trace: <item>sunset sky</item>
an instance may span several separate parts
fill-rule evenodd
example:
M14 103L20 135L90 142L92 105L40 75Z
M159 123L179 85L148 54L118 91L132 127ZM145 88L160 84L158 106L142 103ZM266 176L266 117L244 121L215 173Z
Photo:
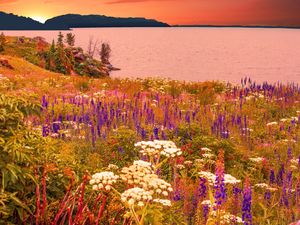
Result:
M0 11L9 12L20 15L31 17L39 21L43 21L54 16L70 13L89 14L101 14L110 16L127 17L140 17L153 18L173 25L178 24L203 24L226 25L238 24L245 25L300 25L300 0L0 0Z

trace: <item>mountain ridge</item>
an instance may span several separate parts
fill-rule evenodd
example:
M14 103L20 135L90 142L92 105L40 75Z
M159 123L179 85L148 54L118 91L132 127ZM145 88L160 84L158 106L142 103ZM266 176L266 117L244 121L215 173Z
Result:
M152 19L148 19L141 17L114 17L102 15L92 14L88 15L72 14L67 14L54 17L46 20L44 24L34 20L32 18L21 16L16 15L11 13L7 13L0 11L0 30L69 30L72 28L78 28L101 27L168 27L171 25Z

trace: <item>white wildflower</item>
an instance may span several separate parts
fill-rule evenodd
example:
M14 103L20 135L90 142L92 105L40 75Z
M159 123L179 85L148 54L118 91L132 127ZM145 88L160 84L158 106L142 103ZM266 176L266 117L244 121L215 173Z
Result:
M161 155L165 155L164 156L173 158L177 156L180 156L182 153L181 149L177 148L167 148L160 152Z
M109 164L108 167L108 169L115 170L119 169L119 167L117 165L113 164Z
M119 178L119 176L114 174L113 172L104 171L104 172L97 173L93 175L92 174L92 179L90 180L90 184L93 185L93 190L100 190L104 189L107 191L109 191L114 183L116 183Z
M255 163L259 163L264 161L266 159L262 157L255 157L253 158L249 158L250 161Z
M242 218L239 217L226 212L223 210L222 210L218 213L220 213L220 219L221 224L225 224L240 223L244 223L242 219ZM216 217L217 215L216 211L212 210L210 214L212 217Z
M204 171L202 171L198 173L200 177L205 177L208 181L210 185L214 185L216 181L216 175L212 173ZM236 179L236 178L229 174L224 174L224 183L227 184L236 184L241 182L241 180Z
M255 184L254 186L260 188L271 191L272 192L276 191L279 189L272 187L271 188L268 184L264 183L257 183L259 184Z
M146 175L153 174L154 174L154 171L152 170L151 163L145 161L139 160L134 162L132 166L122 168L121 173L121 179L129 184L134 184L142 186L147 186L147 183L145 183L145 179Z
M270 122L265 125L270 126L278 125L278 122Z
M171 152L173 151L168 149L177 149L177 148L174 142L170 141L162 140L155 140L153 141L144 141L138 142L133 146L141 148L140 149L140 153L143 155L154 156L165 155L167 155L162 152L168 151L166 152ZM181 151L180 148L179 150Z
M184 169L186 167L184 165L180 164L179 164L175 166L177 169Z
M201 148L201 150L207 152L211 152L212 150L206 147L202 147L204 148Z
M132 188L125 191L121 194L121 198L122 202L127 202L129 206L133 207L135 203L136 204L141 207L144 206L144 202L147 202L152 200L152 195L150 192L138 187L134 187L136 188Z
M167 199L154 199L153 202L159 203L163 205L164 206L171 206L171 201Z
M207 159L210 159L215 157L216 156L210 153L206 153L201 155L203 156L203 157Z

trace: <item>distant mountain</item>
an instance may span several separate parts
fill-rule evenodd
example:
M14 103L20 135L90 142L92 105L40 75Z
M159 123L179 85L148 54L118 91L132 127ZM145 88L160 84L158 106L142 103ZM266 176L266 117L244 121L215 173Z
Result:
M300 29L300 26L298 25L293 26L289 26L277 25L279 26L271 25L175 25L172 27L179 27L196 28L194 27L203 28L279 28L296 29Z
M43 24L30 18L18 16L13 14L8 14L0 11L0 30L67 30L71 28L97 27L168 27L169 25L152 19L138 18L129 18L109 17L101 15L89 15L69 14L55 17L46 21L45 24Z
M19 16L13 14L9 14L2 12L0 12L0 30L32 30L43 29L44 25L30 18Z
M55 27L59 27L62 29L74 28L93 27L168 27L169 25L152 19L138 18L130 18L109 17L102 15L87 15L71 14L67 14L50 19L45 22L45 26L51 29Z

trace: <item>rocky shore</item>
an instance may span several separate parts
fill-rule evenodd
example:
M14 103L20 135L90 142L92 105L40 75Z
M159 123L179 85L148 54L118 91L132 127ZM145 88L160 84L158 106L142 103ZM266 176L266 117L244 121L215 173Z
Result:
M51 44L45 41L45 39L41 37L30 38L24 37L5 37L5 41L3 45L3 50L0 54L0 56L11 55L19 57L47 70L54 72L62 73L66 75L76 75L93 77L97 78L108 77L111 71L118 70L120 69L115 67L107 60L104 62L85 51L82 48L71 45L63 41L63 37L55 42ZM0 57L0 66L13 69L5 58Z

